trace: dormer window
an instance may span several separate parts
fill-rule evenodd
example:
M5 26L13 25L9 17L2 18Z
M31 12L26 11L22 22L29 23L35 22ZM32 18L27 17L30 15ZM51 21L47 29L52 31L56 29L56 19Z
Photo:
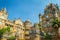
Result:
M0 17L4 19L4 16L2 16Z
M0 16L0 18L4 19L5 18L4 14Z

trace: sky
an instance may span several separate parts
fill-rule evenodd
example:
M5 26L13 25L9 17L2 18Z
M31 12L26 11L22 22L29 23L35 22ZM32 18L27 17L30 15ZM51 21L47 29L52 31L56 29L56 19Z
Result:
M8 14L8 19L13 20L16 18L20 18L21 20L25 22L27 19L31 19L30 20L32 23L33 24L37 22L39 22L39 16L38 16L40 12L43 16L44 12L44 9L46 6L47 5L50 3L58 4L59 7L60 5L60 0L0 0L0 9L4 8L5 7L6 7Z

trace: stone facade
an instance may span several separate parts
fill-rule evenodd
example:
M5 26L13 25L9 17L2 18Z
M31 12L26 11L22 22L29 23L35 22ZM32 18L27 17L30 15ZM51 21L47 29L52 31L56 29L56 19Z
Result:
M15 40L46 40L46 38L44 36L46 35L46 31L49 35L52 35L52 39L47 39L50 40L57 40L58 39L59 40L60 38L60 26L56 25L54 26L56 27L51 26L53 25L54 18L57 18L58 21L60 21L60 11L57 5L53 4L49 4L48 7L47 5L44 11L44 14L43 15L39 14L39 23L35 23L33 26L29 19L28 19L24 22L19 18L14 20L14 21L9 20L8 18L8 14L6 10L6 8L1 9L0 12L0 29L5 28L9 26L10 26L10 32L5 34L3 34L3 36L1 40L8 40L9 39L9 35L10 37L11 35L15 37ZM39 24L40 24L40 25L39 26Z
M32 25L32 24L28 18L24 23L20 18L14 20L14 21L9 20L8 18L8 14L6 10L6 8L4 8L0 10L0 29L5 28L9 26L10 26L10 32L3 35L2 39L0 40L8 40L10 36L14 36L16 40L32 40L34 38L31 39L32 36L30 36L34 33L30 34L31 30L31 29L33 30L36 29L34 27ZM38 37L38 40L39 40L39 36L37 34L36 37L37 35L36 39L33 40L36 40ZM32 29L32 28L32 26L33 28L35 29ZM36 23L35 26L36 27ZM38 27L38 23L37 26ZM38 30L39 30L40 29L38 29Z
M30 29L32 26L32 24L28 18L24 23L25 29L25 40L30 40Z
M59 40L59 36L58 36L60 33L59 34L60 30L59 28L60 28L58 25L54 25L56 26L54 29L53 25L54 19L58 19L56 20L60 21L60 11L57 4L55 4L49 3L51 4L47 5L44 11L44 14L43 15L39 14L39 17L41 26L41 30L45 32L44 33L48 32L49 34L53 36L53 39L50 40L52 40L56 38L56 40L58 39ZM44 40L43 38L42 40Z
M14 36L16 36L16 39L19 40L25 40L24 37L24 30L25 30L23 22L19 19L14 19L16 20L12 21L8 19L8 15L6 11L6 8L2 8L4 9L0 10L0 30L1 28L5 28L9 26L10 26L10 34L9 33L7 34L3 34L6 35L2 37L5 37L1 39L4 40L6 39L4 38L8 39L9 38L5 38L8 37L11 35ZM8 35L8 34L9 34L9 35Z

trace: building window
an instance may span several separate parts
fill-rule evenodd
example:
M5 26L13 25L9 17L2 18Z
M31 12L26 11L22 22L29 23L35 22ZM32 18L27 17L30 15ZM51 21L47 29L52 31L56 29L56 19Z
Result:
M4 20L4 16L1 16L0 18L3 18Z
M4 19L5 18L4 14L0 16L0 18Z
M45 25L44 23L44 27L47 27L46 23Z
M0 25L2 25L2 21L0 21Z
M58 17L57 12L55 14L56 17Z
M48 15L45 17L48 18Z
M60 27L58 30L59 36L60 34Z

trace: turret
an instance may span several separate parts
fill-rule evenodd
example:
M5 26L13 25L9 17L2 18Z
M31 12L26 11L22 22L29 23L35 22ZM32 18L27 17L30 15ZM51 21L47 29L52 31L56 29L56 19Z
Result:
M32 25L29 19L27 19L24 24L25 28L25 40L30 40L30 30L32 26Z
M45 14L52 13L54 14L56 10L59 10L58 6L55 4L50 3L48 6L47 5L44 11Z
M40 12L39 17L39 26L40 24L42 29L42 16Z
M39 17L39 22L43 21L42 20L42 16L40 12Z
M7 8L4 8L0 10L0 18L3 19L7 20L8 15L6 9Z
M15 25L19 25L23 26L23 23L20 18L16 19L15 18L14 23Z
M4 13L6 13L6 7L3 8Z

